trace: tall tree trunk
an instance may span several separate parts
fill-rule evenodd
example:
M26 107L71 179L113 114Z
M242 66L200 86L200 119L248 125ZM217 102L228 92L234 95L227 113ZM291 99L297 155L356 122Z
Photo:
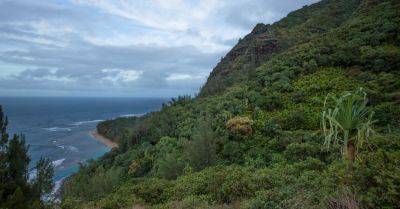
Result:
M352 172L353 168L354 160L355 162L356 149L354 143L355 142L351 139L350 139L347 144L347 157L349 161L349 171Z
M353 167L355 159L356 154L356 150L354 142L352 139L349 139L347 145L347 150L348 166L348 176L346 181L346 185L351 187L351 186L353 182L354 175L354 171Z

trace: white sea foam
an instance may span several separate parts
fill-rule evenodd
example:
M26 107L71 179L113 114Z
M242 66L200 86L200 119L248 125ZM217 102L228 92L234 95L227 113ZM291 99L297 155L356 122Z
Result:
M56 160L52 162L53 166L56 167L63 165L61 164L67 159L64 158L62 159Z
M29 173L28 179L30 180L28 181L31 181L36 178L37 174L37 169L32 169Z
M66 150L74 152L78 152L79 150L79 149L73 146L68 146L58 145L60 146L56 146L64 150Z
M51 202L60 203L60 190L64 181L67 178L65 177L55 182L52 190L51 193L41 196L41 199L45 202Z
M88 124L101 122L105 120L102 120L98 119L100 120L96 120L82 121L77 122L70 124L76 126L84 125Z
M52 194L56 194L60 189L64 180L65 180L65 177L55 182L53 189Z
M43 128L44 130L52 132L56 132L60 131L69 132L71 131L71 128L54 127L49 127L51 128Z
M132 114L128 114L122 115L119 117L135 117L142 116L145 114L143 113L136 113Z

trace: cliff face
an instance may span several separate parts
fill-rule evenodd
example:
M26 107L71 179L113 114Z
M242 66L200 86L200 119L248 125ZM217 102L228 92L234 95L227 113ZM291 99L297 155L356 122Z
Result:
M263 59L267 55L277 51L277 40L271 36L270 25L265 25L261 23L255 27L251 33L247 35L244 39L240 40L238 44L232 48L232 51L228 52L224 59L228 62L233 62L239 57L243 56L245 62L253 63L255 65L259 64ZM213 74L219 74L218 69L215 69Z
M260 23L255 26L252 31L237 43L217 65L210 74L206 83L202 88L199 94L201 96L211 95L223 92L226 88L239 83L247 79L247 75L262 64L266 62L274 55L296 45L307 42L314 37L322 35L338 27L350 18L352 13L356 10L361 2L360 0L350 0L348 1L341 0L337 1L322 1L313 5L304 7L300 10L290 13L287 17L272 25L267 25Z
M246 73L246 70L256 68L269 56L278 50L277 39L273 37L271 30L271 26L260 23L252 30L252 32L239 41L226 55L217 65L213 70L210 75L207 82L200 92L200 96L203 96L223 91L225 87L239 81L238 78L234 78L238 73ZM226 81L233 77L233 81Z

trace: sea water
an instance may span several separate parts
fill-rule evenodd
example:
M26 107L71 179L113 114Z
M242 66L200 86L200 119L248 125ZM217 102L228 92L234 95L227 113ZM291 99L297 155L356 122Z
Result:
M55 171L54 179L55 183L55 189L56 191L64 179L77 171L80 163L84 163L88 160L98 158L111 149L91 137L90 132L96 129L97 123L107 119L111 119L119 117L130 117L147 113L148 112L158 110L166 100L158 98L54 98L34 97L30 98L14 97L0 97L0 103L9 120L8 132L11 134L24 134L26 138L26 143L29 144L29 154L31 158L30 169L30 174L31 178L35 176L34 164L42 157L48 158L52 161Z

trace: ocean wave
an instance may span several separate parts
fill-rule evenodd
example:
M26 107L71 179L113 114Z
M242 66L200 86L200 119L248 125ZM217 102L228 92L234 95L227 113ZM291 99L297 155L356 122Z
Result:
M61 166L62 164L66 159L64 158L62 159L56 160L52 162L52 165L55 167Z
M56 132L60 131L69 132L73 129L69 128L55 127L52 127L48 128L43 128L44 130L52 132Z
M64 177L59 180L55 181L51 193L47 194L41 196L41 199L45 202L52 202L59 203L61 202L60 197L60 193L62 185L66 178L67 177Z
M135 113L133 114L128 114L120 115L120 117L137 117L142 116L146 113Z
M55 182L52 192L52 195L56 195L60 190L61 187L63 183L66 178L65 177Z
M105 120L101 120L99 119L97 120L82 121L81 121L70 124L76 126L84 125L88 124L101 122Z
M63 184L64 180L65 182L66 177L64 177L59 180L55 181L54 184L53 188L50 194L45 195L41 197L45 202L54 202L59 203L61 202L60 197L61 188Z
M37 169L35 168L31 170L30 169L28 176L28 181L30 182L36 178L37 174Z
M79 150L79 149L73 146L69 146L59 145L60 146L56 146L64 150L66 150L74 152L78 152Z

